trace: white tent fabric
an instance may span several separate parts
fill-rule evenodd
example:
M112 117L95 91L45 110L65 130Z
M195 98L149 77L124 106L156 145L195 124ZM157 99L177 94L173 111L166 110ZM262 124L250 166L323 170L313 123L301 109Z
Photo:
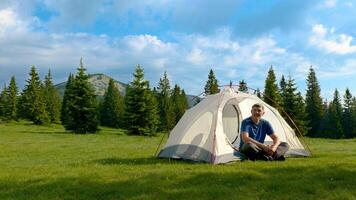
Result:
M281 116L277 110L269 105L253 94L239 92L235 92L232 88L225 88L223 91L217 94L207 96L198 104L185 112L183 116L174 128L170 133L168 140L164 148L160 152L158 157L185 159L196 161L202 161L216 164L229 162L242 159L241 154L235 150L239 149L240 139L240 130L241 121L251 115L251 108L254 103L262 103L265 107L265 113L263 117L271 123L274 130L282 142L286 142L290 145L290 149L285 156L309 156L309 154L300 142L294 131ZM264 144L271 144L272 140L267 136Z

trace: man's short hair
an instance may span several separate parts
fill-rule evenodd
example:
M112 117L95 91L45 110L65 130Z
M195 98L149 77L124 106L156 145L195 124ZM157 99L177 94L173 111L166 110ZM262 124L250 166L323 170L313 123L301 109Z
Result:
M262 108L263 111L264 109L264 108L263 104L259 103L255 103L252 107L252 108L256 107L257 108Z

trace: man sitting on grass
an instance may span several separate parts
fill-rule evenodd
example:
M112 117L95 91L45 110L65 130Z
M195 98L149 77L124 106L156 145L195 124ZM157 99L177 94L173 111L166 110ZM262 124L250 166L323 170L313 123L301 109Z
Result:
M244 154L248 160L285 160L284 155L289 149L289 145L285 142L280 142L279 137L275 134L271 124L267 120L261 119L264 113L264 106L261 104L253 104L251 111L251 117L247 118L242 121L241 128L241 133L240 152ZM267 134L273 141L272 145L263 145L265 138Z

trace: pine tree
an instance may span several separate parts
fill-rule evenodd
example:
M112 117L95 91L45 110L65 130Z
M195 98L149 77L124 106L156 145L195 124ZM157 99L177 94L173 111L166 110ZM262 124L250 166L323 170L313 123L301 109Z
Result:
M352 99L352 103L350 104L352 104L351 108L352 118L353 123L351 124L353 125L352 128L352 137L356 137L356 97L353 97Z
M49 70L47 75L45 76L44 94L46 106L46 109L49 115L50 121L54 123L58 123L60 122L61 106L61 98L58 92L55 88L53 84L52 79L51 71Z
M208 79L204 88L205 90L205 94L207 95L216 94L214 93L219 93L220 91L218 87L218 80L216 78L214 73L212 69L211 69L208 76Z
M351 138L352 136L353 126L356 126L354 122L356 122L354 119L353 121L352 110L352 95L349 90L348 88L347 88L344 95L344 108L342 116L342 123L344 134L346 138Z
M342 113L343 109L342 107L340 95L337 89L335 89L334 93L334 97L332 102L335 106L337 116L340 120L342 117Z
M115 84L114 80L110 79L108 87L105 93L103 101L100 106L100 116L101 124L105 126L116 128L122 127L123 125L123 121L124 103L123 98Z
M335 89L334 96L333 100L330 106L330 111L332 122L333 125L334 123L335 130L333 133L333 138L342 138L344 134L343 133L342 124L341 119L342 121L342 107L339 93L337 89Z
M321 123L319 136L323 137L332 138L341 138L343 137L343 133L341 121L341 112L342 108L341 106L339 94L337 90L335 88L334 96L332 101L329 105L322 119Z
M333 101L330 104L329 108L330 120L330 124L332 124L331 135L332 138L341 138L343 137L343 133L341 121L342 113L342 106L341 106L339 93L337 89L335 89Z
M175 116L175 124L178 122L188 108L188 103L186 95L184 90L181 90L179 86L176 84L173 90L171 97L173 104Z
M305 135L309 132L307 131L311 128L308 127L307 114L305 111L306 109L306 105L302 95L299 91L296 96L297 96L296 101L297 101L296 106L298 108L295 119L296 119L296 125L298 126L299 130L303 136L304 135Z
M272 66L271 66L268 72L267 79L266 77L265 83L264 96L263 100L268 104L278 109L279 109L279 105L281 101L281 97L280 96L278 87L276 81L276 77Z
M60 120L61 118L62 125L66 127L73 127L73 120L72 120L70 112L71 112L70 107L71 100L74 99L73 87L74 77L72 74L69 74L68 78L66 83L65 90L62 102Z
M8 96L7 87L5 83L3 89L3 90L0 95L0 118L5 118L6 114L6 105L8 105Z
M239 91L246 92L247 94L248 90L247 83L243 80L239 82L238 92Z
M305 134L305 133L307 129L305 112L305 108L302 96L301 96L300 92L297 92L297 88L295 82L294 84L294 79L292 79L289 75L288 81L284 86L284 92L282 102L283 108L285 112L286 113L291 117L297 127L301 132L301 134ZM294 127L293 123L288 117L284 116L284 117L291 127Z
M180 110L182 111L180 111L182 115L186 112L185 111L189 108L188 99L187 101L187 96L184 89L182 89L180 95Z
M283 94L285 90L286 86L287 83L286 83L284 75L282 75L279 85L280 85L280 93Z
M284 102L285 101L284 99L286 87L287 84L285 78L283 74L282 76L279 84L280 88L281 102L282 107Z
M11 80L9 86L7 90L8 94L8 101L6 107L6 111L5 115L8 120L17 120L17 108L18 96L17 98L18 93L18 89L14 75L13 77L12 75Z
M284 86L283 91L283 98L281 103L283 106L284 111L289 114L293 117L295 117L297 110L297 97L296 95L297 89L294 82L294 78L293 80L291 77L290 75L288 81Z
M31 121L35 124L39 125L44 124L49 122L49 118L46 109L45 101L44 96L44 90L43 85L37 72L35 66L32 66L31 69L30 74L30 78L26 81L27 83L22 93L20 101L21 116L26 119L28 119Z
M320 95L320 87L314 70L311 66L310 69L307 79L307 84L306 101L305 99L306 105L306 111L309 123L310 129L308 133L308 135L314 137L318 135L319 126L322 118L323 118L323 106L322 99Z
M150 90L148 81L144 80L144 72L142 68L138 65L135 70L134 77L133 81L127 86L126 91L126 95L124 99L125 105L125 112L124 116L129 134L138 135L154 135L156 131L158 123L159 123L158 118L157 102L156 98L151 90Z
M157 96L158 106L160 118L160 123L159 130L162 131L168 131L172 129L174 127L175 123L174 112L172 102L170 96L171 96L171 92L169 80L165 71L164 74L162 78L160 78L157 89Z
M323 115L320 122L319 127L319 131L315 134L312 136L317 137L322 137L327 138L331 137L330 129L330 125L331 126L329 121L330 121L329 106L329 105L326 99L323 103Z
M88 81L88 75L86 74L86 70L83 65L82 59L81 58L79 68L77 69L78 71L73 81L71 88L73 95L71 99L66 99L70 110L69 114L70 122L65 128L79 134L84 134L88 132L93 133L98 130L98 108L97 110L98 105L94 90Z
M147 135L151 136L156 135L156 132L158 128L159 122L159 115L157 98L156 98L154 93L150 90L149 82L146 83L148 83L147 97L148 95L147 103L147 107L145 115L143 115L144 123L145 124L147 124L147 126L143 129L145 133L145 135Z

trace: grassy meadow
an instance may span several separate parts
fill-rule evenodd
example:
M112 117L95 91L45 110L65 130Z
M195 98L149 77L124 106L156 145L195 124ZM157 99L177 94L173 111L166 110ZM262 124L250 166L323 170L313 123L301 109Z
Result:
M61 125L52 125L47 127L31 125L28 121L18 123L0 124L0 199L140 199L356 199L356 139L344 140L318 139L306 139L314 154L311 158L290 158L283 162L246 161L220 165L215 165L163 159L157 159L153 156L162 137L151 137L127 136L123 130L102 128L98 134L76 135L66 132Z

